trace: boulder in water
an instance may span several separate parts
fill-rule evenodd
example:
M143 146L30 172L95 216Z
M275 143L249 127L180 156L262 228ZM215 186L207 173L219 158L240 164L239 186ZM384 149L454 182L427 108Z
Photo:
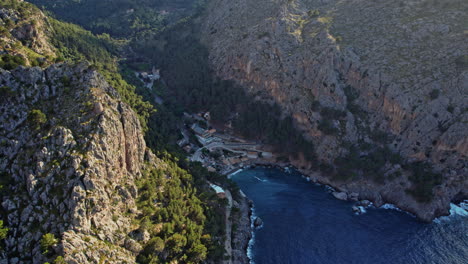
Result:
M353 212L359 215L360 214L362 214L366 212L365 208L363 206L359 206L356 205L352 206L352 208Z
M371 202L368 200L363 200L359 202L359 205L364 206L362 207L366 207L370 206Z
M257 228L263 225L263 221L260 217L256 217L254 221L254 226Z
M360 210L358 206L355 205L353 206L352 207L353 212L358 213L360 213Z

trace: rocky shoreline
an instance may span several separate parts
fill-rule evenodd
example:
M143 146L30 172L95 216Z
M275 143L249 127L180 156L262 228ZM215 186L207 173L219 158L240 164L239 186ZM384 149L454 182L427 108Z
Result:
M418 208L405 206L405 197L400 197L402 200L394 199L381 192L381 188L375 187L376 184L368 183L358 186L363 182L348 183L334 182L331 178L324 175L317 171L298 168L298 163L294 161L290 162L278 162L275 154L269 158L252 158L236 164L231 164L231 169L224 168L223 171L229 171L223 174L229 177L238 173L244 169L248 169L257 167L276 168L286 172L293 170L297 171L312 183L323 185L330 187L331 193L336 199L355 202L351 209L354 213L359 214L365 213L368 208L374 207L381 208L390 207L402 211L411 215L424 222L430 222L440 217L450 215L450 202L447 203L447 207L444 206L438 210L434 210L432 214L425 214L424 207ZM257 223L257 219L253 215L253 202L241 192L243 199L239 203L241 214L240 218L232 220L238 225L237 231L233 233L233 250L232 263L250 263L249 253L250 241L254 236L255 229L263 224ZM225 166L221 161L219 163L220 168ZM425 204L428 207L435 203Z
M232 219L233 225L237 227L232 233L232 254L231 259L233 264L240 264L251 263L248 254L248 249L250 241L252 238L251 218L252 212L253 202L250 200L241 192L242 198L238 201L234 201L238 209L239 207L239 217Z
M276 154L269 158L256 158L245 161L236 165L232 171L260 166L273 167L283 170L287 168L293 168L309 179L311 182L329 186L335 190L335 195L336 199L352 201L365 204L369 203L378 208L386 204L391 204L400 210L410 213L423 222L430 222L439 217L450 215L450 204L452 200L448 194L443 196L439 193L438 199L434 199L429 203L419 203L401 189L395 188L397 186L379 185L369 181L359 181L348 183L335 181L330 177L328 177L315 170L307 169L300 169L300 161L281 162L277 162L275 158Z

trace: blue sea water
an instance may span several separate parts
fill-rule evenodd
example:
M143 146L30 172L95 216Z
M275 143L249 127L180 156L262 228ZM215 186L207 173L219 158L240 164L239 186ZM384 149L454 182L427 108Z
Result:
M307 181L295 172L287 173L277 169L256 168L243 171L232 176L233 181L237 182L243 192L255 203L255 215L263 220L263 226L255 231L251 252L252 262L256 264L300 264L304 263L311 264L353 264L379 263L386 264L400 263L409 264L415 263L428 264L451 263L468 264L468 217L463 209L459 208L466 215L453 215L439 219L429 224L420 222L414 217L402 211L371 208L365 214L355 215L351 209L353 202L336 200L325 186L319 186Z

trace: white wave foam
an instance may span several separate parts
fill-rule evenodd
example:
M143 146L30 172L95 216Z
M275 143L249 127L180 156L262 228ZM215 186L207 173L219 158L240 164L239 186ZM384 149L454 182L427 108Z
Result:
M450 210L450 215L455 215L464 216L464 217L468 216L468 203L464 202L459 205L451 204L450 205L451 209Z
M235 175L243 171L243 169L239 169L234 172L228 175L227 177L230 178Z
M260 177L255 176L253 177L262 182L268 182L268 180L259 178Z
M414 218L416 217L415 215L409 212L402 210L396 206L392 204L387 203L383 205L377 208L380 208L378 209L394 210L404 213ZM372 205L373 204L369 205L372 206Z
M458 205L451 203L450 206L450 215L448 216L443 216L438 218L433 221L436 223L440 223L443 221L448 221L455 218L464 217L468 217L468 200L465 200Z
M361 214L363 214L367 212L366 208L363 206L358 206L358 207L360 210Z
M359 215L367 213L366 207L362 206L355 206L357 207L357 211L354 205L353 207L353 210L355 215Z
M390 210L394 210L402 212L404 211L400 209L399 208L392 204L387 203L378 208Z
M248 243L247 252L247 256L249 259L249 263L251 264L255 264L254 260L253 259L253 247L255 243L255 228L254 223L256 216L255 212L255 208L254 205L251 209L251 215L250 219L251 223L251 238Z

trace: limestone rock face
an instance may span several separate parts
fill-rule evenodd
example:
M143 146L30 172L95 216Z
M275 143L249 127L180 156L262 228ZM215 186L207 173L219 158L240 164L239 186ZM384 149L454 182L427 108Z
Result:
M291 115L304 135L315 143L318 156L321 161L330 163L347 152L346 145L353 144L385 144L409 162L418 161L429 162L444 178L444 182L435 193L436 197L431 204L418 204L403 191L409 184L405 175L381 187L366 181L351 184L352 190L371 191L375 199L384 197L427 220L448 212L450 200L457 195L467 197L468 167L467 157L468 153L468 48L463 24L468 18L466 14L467 2L460 0L438 2L429 0L395 1L282 0L276 1L222 0L211 1L201 22L204 42L208 48L213 68L221 78L236 80L259 100L279 102L284 113ZM322 109L345 111L345 117L336 119L324 116ZM325 119L338 131L334 134L327 134L318 125ZM300 168L312 165L301 163ZM344 188L345 184L333 183Z
M6 260L11 256L19 256L19 263L43 263L49 260L42 254L39 241L44 233L52 233L61 241L55 249L69 263L98 263L105 257L109 263L134 263L136 255L142 247L128 236L135 228L130 220L137 214L135 202L137 191L134 181L140 176L145 164L144 156L147 151L140 124L136 115L130 107L121 101L112 87L96 72L84 63L77 66L57 64L43 70L39 68L19 68L11 72L0 69L0 83L9 92L0 98L0 170L10 189L3 190L1 204L8 217L8 225L11 234L6 241ZM45 115L45 119L37 118L37 110Z

